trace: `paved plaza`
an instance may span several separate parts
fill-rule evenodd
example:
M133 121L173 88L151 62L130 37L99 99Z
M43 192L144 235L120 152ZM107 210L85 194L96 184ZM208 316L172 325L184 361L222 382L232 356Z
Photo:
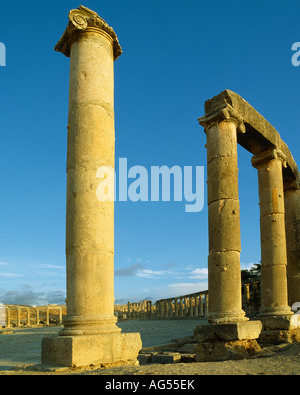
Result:
M0 370L8 370L17 366L31 364L41 364L41 341L44 336L55 336L63 328L60 326L54 327L28 328L13 328L14 334L10 335L0 335ZM204 320L142 320L124 321L117 323L123 333L140 332L143 344L143 347L149 347L168 342L175 338L179 338L187 336L192 336L195 326L207 322Z

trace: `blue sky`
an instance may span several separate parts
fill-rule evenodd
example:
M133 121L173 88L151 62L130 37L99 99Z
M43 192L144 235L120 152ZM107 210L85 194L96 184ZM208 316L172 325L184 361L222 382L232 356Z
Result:
M206 166L205 134L197 119L204 114L204 102L226 88L237 92L255 108L277 129L299 163L299 148L300 68L292 65L292 43L300 41L300 1L262 1L142 0L86 0L83 4L95 11L113 27L117 34L124 53L115 63L116 158L127 158L129 167L139 165L148 169L152 166ZM1 124L0 165L1 192L0 197L0 302L26 304L61 303L65 297L65 210L69 59L54 51L54 47L66 27L68 12L82 4L75 1L1 1L0 41L6 45L6 67L0 67L0 104ZM134 301L150 297L156 299L207 289L208 224L206 207L199 213L185 213L184 202L115 202L115 301ZM242 268L260 261L258 190L256 170L251 167L251 155L240 147L239 152L242 251L241 258Z

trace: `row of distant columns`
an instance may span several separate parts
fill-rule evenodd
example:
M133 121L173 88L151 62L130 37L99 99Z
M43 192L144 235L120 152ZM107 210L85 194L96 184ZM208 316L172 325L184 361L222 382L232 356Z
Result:
M200 293L196 295L188 295L171 299L158 300L156 303L156 318L174 318L178 318L186 316L195 317L203 317L207 315L208 303L208 293Z
M22 326L21 323L21 314L22 310L26 310L26 326L31 326L32 320L31 321L32 311L34 315L35 313L36 318L35 323L36 321L36 326L39 326L40 320L40 312L45 310L46 314L46 325L49 326L50 322L50 308L48 307L44 310L42 310L38 308L34 309L30 308L24 308L18 307L17 309L13 309L8 307L6 307L6 328L10 328L12 323L11 314L14 311L18 312L17 313L17 317L16 326L18 327ZM61 317L63 316L61 307L54 307L56 308L54 309L59 311L59 325L62 325L63 318Z
M220 112L213 117L206 117L200 118L200 124L205 127L207 138L207 169L209 225L209 246L208 273L210 305L208 319L212 323L219 323L238 322L247 320L245 313L242 309L240 263L241 242L240 237L240 212L238 188L237 131L245 132L245 127L239 116L234 111ZM262 276L261 281L261 307L260 316L287 316L292 314L289 304L300 301L299 234L300 234L299 193L297 186L286 191L284 197L282 167L285 163L285 158L282 152L276 148L271 148L253 157L252 164L258 171L260 210ZM288 262L289 283L287 283L287 256ZM284 227L288 229L288 238Z

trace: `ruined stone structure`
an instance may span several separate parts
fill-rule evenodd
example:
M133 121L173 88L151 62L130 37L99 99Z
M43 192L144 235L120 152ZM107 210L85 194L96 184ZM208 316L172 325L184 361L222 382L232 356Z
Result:
M44 338L42 345L42 363L76 367L80 366L95 365L110 366L126 364L135 364L142 344L139 333L122 334L116 323L117 319L114 315L114 201L103 202L97 199L96 190L99 183L97 176L97 169L102 166L114 167L115 145L114 120L114 62L122 53L116 34L108 24L94 12L80 5L78 10L70 11L68 25L62 37L56 46L56 50L70 58L70 80L68 134L66 249L67 263L67 315L60 336L55 338Z
M208 202L209 210L209 253L208 262L209 284L209 304L207 293L199 293L157 302L155 312L158 318L189 316L193 317L206 316L211 325L198 326L195 330L195 340L199 343L197 360L209 360L210 345L205 342L217 342L220 350L229 341L247 349L257 346L256 341L262 330L293 330L295 325L289 305L300 300L300 281L299 254L300 246L299 173L293 157L275 129L252 107L237 94L227 90L205 103L205 116L198 121L204 126L207 137ZM70 11L68 26L54 49L70 58L70 78L68 136L66 246L67 270L67 312L63 329L58 337L44 338L42 344L42 363L75 367L92 365L111 366L135 364L142 344L138 333L122 334L116 323L117 319L114 314L114 202L98 200L96 192L99 181L97 170L104 166L114 168L115 144L114 121L114 62L122 53L118 39L113 29L93 11L81 6L76 10ZM260 208L262 268L261 287L261 309L257 320L250 321L242 308L240 258L241 246L238 177L237 142L253 154L252 164L258 171ZM148 317L152 315L153 307L147 302L146 311ZM246 287L245 291L246 299L249 293ZM127 310L131 315L130 304Z
M128 303L123 305L115 304L114 309L115 314L118 320L118 321L132 319L143 319L150 318L151 314L151 311L153 311L152 304L152 302L148 300L143 300L139 302L126 302Z
M207 138L208 205L209 209L209 254L208 261L209 283L209 308L208 319L211 324L219 324L218 331L228 331L229 325L237 333L242 327L245 338L237 335L236 340L256 339L260 333L259 326L261 320L264 330L294 329L291 323L292 312L288 302L288 293L291 304L300 298L300 266L299 254L300 249L299 192L299 172L291 153L274 128L248 103L234 92L226 90L205 103L205 116L199 119L199 123L204 126ZM237 148L237 142L253 154L252 164L258 171L260 210L262 278L261 282L261 308L258 321L248 322L242 309L241 292L240 259L241 246L240 237ZM287 265L289 275L287 284Z
M52 324L61 325L63 321L63 317L66 312L66 306L51 305L35 307L23 306L9 305L5 305L6 315L6 328L19 327L31 327L48 326Z
M156 310L155 317L167 319L168 318L194 318L207 317L208 307L208 291L204 291L191 294L170 298L158 300L156 303Z

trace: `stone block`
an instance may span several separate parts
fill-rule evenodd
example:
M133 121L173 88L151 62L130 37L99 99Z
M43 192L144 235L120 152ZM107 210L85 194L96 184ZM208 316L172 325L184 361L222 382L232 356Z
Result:
M295 326L292 319L293 315L291 314L292 315L282 316L274 316L260 317L263 327L264 330L285 330L296 329L297 326Z
M195 342L193 343L187 344L181 345L183 346L178 347L177 351L181 353L182 354L193 354L195 351L196 346L197 348L197 343Z
M177 363L181 362L181 354L179 353L164 353L162 354L156 354L152 355L152 363L169 364Z
M181 354L181 363L189 363L196 362L196 354L186 353L188 354Z
M110 367L128 365L135 365L137 362L137 358L142 346L141 338L139 333L114 333L114 334L70 336L44 337L42 341L42 365L52 365L78 368L92 365L97 366Z
M200 342L209 341L220 341L218 340L228 341L249 340L258 338L260 334L262 329L262 325L261 321L243 321L241 322L221 324L200 325L195 328L194 333L194 341Z
M221 339L227 341L245 340L256 339L258 338L261 332L262 328L262 323L259 321L245 321L247 322L242 322L223 324L218 324L214 325L214 331L216 336Z
M152 354L150 353L146 353L148 354L139 354L138 356L138 360L140 364L144 364L151 363L152 358Z
M194 332L194 341L199 342L214 340L215 339L214 326L215 325L199 325L195 327Z
M213 362L231 360L235 360L248 359L262 350L255 339L251 340L245 340L230 342L219 341L217 342L205 342L199 343L196 352L196 356L195 358L197 362Z
M273 344L292 343L296 342L300 343L300 329L292 329L290 330L270 330L262 331L258 340L260 344L264 343Z

